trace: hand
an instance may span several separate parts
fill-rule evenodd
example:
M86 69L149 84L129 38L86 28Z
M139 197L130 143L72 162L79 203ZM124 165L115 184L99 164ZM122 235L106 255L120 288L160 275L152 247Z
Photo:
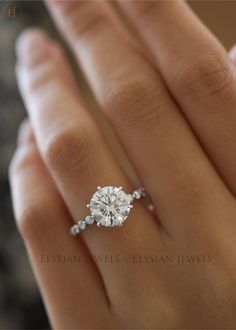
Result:
M79 93L73 75L60 46L40 30L30 29L20 35L17 44L17 76L19 85L30 119L21 127L18 147L10 168L10 175L15 213L52 325L57 328L236 328L236 153L236 115L235 50L231 60L221 45L193 14L186 4L181 1L120 1L118 5L139 32L145 46L141 47L117 21L109 3L97 1L48 1L47 5L52 16L72 50L100 106L112 125L130 161L153 200L159 221L154 219L142 202L137 202L123 228L108 228L91 226L74 238L67 233L74 219L83 218L87 213L86 206L98 185L123 186L125 191L132 191L134 185L118 162L103 133ZM82 262L52 262L51 256L80 256ZM113 262L94 262L92 255L113 256ZM133 257L155 256L154 262L137 262Z

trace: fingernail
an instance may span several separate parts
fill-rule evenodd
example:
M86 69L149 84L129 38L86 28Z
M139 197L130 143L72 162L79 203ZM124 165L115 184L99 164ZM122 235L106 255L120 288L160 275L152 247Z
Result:
M25 144L31 141L32 141L33 135L33 134L30 122L28 119L25 119L21 124L18 131L17 144L20 145Z
M47 36L44 31L41 30L36 28L27 28L21 32L16 41L16 47L15 45L17 58L22 61L26 60L27 61L28 59L33 57L40 52L41 52L46 49L47 44L48 40Z

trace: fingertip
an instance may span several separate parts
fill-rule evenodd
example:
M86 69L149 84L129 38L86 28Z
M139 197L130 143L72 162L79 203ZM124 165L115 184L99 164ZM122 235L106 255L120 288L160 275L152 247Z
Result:
M49 39L46 33L42 29L35 27L28 27L21 31L17 38L15 42L15 48L17 59L27 58L31 57L37 50L37 52L43 48L45 49L49 40Z

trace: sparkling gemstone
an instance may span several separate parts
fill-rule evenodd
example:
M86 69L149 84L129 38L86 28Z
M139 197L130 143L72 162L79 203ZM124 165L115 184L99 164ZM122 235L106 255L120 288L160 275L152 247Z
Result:
M141 197L141 192L137 190L133 192L133 197L136 199L140 199Z
M93 224L94 222L94 218L92 216L88 216L85 218L85 222L88 224Z
M80 230L77 224L76 224L72 226L70 230L71 235L75 236L76 235L80 232Z
M78 226L80 230L84 230L86 226L86 222L84 221L79 221L78 224Z
M115 187L111 186L107 186L102 188L100 186L92 197L90 204L90 208L91 214L96 222L100 225L110 227L117 226L121 226L124 221L127 217L129 213L132 206L131 204L132 200L132 195L126 193L120 188Z
M139 188L133 192L133 198L138 199L139 199L145 196L146 194L146 192L144 188Z

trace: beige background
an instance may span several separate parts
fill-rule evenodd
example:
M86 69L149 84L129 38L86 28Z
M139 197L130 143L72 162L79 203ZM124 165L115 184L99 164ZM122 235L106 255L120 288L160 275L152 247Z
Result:
M227 49L231 47L236 41L236 1L232 0L232 1L223 0L225 1L206 1L187 1L190 5L198 15L206 24L216 35L221 41Z

